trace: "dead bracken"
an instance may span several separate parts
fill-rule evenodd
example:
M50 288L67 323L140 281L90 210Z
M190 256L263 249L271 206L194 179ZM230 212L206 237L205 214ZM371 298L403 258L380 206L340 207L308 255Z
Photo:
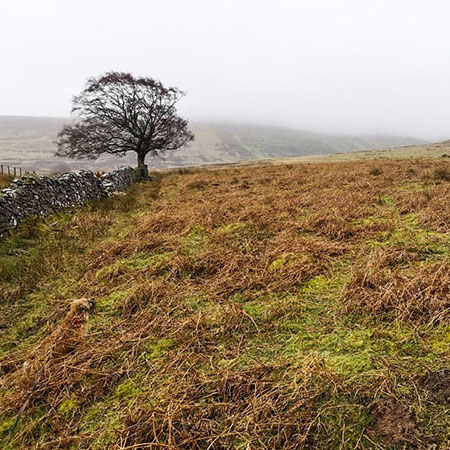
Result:
M443 175L448 168L447 160L377 161L371 162L275 165L224 168L219 170L182 169L156 174L151 182L132 186L125 195L94 202L72 213L64 212L45 219L31 219L0 242L0 286L2 306L0 349L0 445L5 448L180 449L304 449L446 448L450 446L447 385L450 349L448 333L450 268L449 201L450 184ZM90 316L86 337L54 357L45 358L47 345L63 323L71 299L96 298L96 312ZM45 359L40 377L30 376L23 365L39 355Z

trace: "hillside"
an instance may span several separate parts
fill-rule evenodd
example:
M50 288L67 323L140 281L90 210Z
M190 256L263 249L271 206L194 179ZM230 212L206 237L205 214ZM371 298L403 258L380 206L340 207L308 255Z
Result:
M181 169L159 173L151 182L133 186L127 193L68 212L29 222L0 241L0 273L3 313L0 319L0 440L2 448L83 449L363 449L450 448L450 288L450 164L445 160L400 160L391 161L272 165L211 170ZM67 315L72 299L95 298L96 309L88 318L88 307L76 321L68 322ZM85 320L90 325L85 337L83 333Z
M284 164L292 162L298 163L305 162L332 162L355 161L383 160L390 159L421 159L450 158L450 140L440 142L432 143L425 145L413 145L396 147L389 149L378 149L363 151L344 152L336 154L324 155L315 155L293 158L281 158L272 162L276 164Z
M187 148L168 154L165 161L160 159L149 160L149 165L155 168L189 166L235 162L244 160L292 157L332 153L365 149L377 149L422 143L414 138L385 136L346 136L318 134L295 130L271 127L210 123L193 123L192 128L197 139ZM135 156L131 155L121 158L106 156L97 161L72 161L53 157L56 136L63 123L67 122L67 118L47 118L0 116L0 163L7 165L24 167L28 170L36 170L43 173L64 171L83 168L102 170L115 168L121 165L135 164Z

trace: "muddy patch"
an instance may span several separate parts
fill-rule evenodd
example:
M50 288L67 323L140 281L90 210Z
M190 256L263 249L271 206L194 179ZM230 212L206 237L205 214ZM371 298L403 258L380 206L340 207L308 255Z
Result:
M420 378L419 382L422 387L427 391L428 391L432 399L442 404L450 404L450 368L444 368L437 371L431 372Z
M369 430L369 434L380 437L386 445L392 446L402 444L408 444L407 448L416 448L418 434L418 430L414 412L407 406L400 403L394 398L381 399L372 405L372 413L374 420L374 424L373 429Z

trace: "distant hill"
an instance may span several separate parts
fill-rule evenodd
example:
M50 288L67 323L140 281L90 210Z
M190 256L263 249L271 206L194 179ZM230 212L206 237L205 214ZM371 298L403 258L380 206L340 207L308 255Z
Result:
M167 154L164 160L156 158L148 161L149 166L156 168L225 163L255 159L284 158L313 155L319 155L413 145L424 143L414 138L391 136L358 136L321 134L285 128L225 123L191 123L196 139L189 147ZM40 172L59 172L74 169L84 169L107 170L126 164L135 164L135 157L131 154L123 158L106 156L96 161L83 160L75 161L54 157L56 135L61 126L70 119L67 118L0 116L0 164L13 165Z

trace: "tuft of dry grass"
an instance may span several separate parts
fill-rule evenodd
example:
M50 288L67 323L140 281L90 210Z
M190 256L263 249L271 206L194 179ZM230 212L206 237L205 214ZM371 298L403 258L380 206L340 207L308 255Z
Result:
M394 255L390 254L383 258L374 259L369 261L364 269L359 269L354 273L343 294L344 304L348 309L362 308L374 315L389 318L394 318L404 321L425 321L433 324L438 323L448 323L450 316L450 264L447 259L434 264L418 265L412 270L392 265Z
M3 174L0 174L0 189L6 188L10 185L14 178L15 177L7 175Z
M284 365L272 365L254 364L244 369L238 370L228 369L205 378L193 373L193 380L186 385L179 379L170 380L164 388L170 390L165 403L154 407L140 403L130 409L127 420L132 431L124 433L122 437L125 448L140 445L144 442L181 448L238 448L248 442L256 442L261 448L297 449L311 443L310 439L315 426L315 420L318 410L318 398L333 389L333 377L323 368L316 364L307 365L302 369L297 369ZM209 401L202 401L205 397Z

